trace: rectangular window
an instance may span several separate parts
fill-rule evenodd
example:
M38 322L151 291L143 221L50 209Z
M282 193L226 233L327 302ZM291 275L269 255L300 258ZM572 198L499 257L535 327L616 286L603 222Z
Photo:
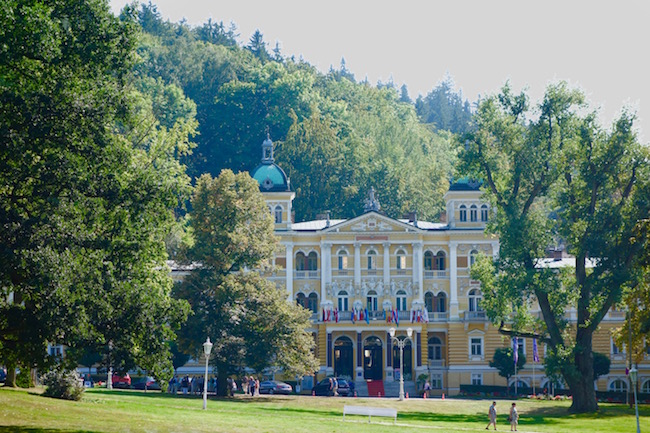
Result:
M373 255L369 255L367 258L367 268L368 270L372 270L376 269L376 257Z
M344 270L348 268L348 257L346 256L339 256L338 259L338 269L340 270Z
M432 389L441 389L443 388L442 379L442 375L440 374L432 374L431 377L431 385Z
M348 298L346 297L339 297L338 300L338 310L341 311L347 311L348 309Z
M470 342L471 350L471 355L474 356L481 356L482 354L482 339L480 338L471 338Z
M406 269L406 257L402 255L398 256L397 257L397 269L404 270L402 269Z
M472 373L471 376L471 384L474 385L482 385L482 373Z

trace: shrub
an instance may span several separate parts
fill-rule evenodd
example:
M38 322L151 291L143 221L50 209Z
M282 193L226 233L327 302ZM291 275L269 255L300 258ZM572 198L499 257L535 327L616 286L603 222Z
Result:
M43 378L43 382L46 388L44 395L55 398L71 400L80 400L84 391L84 389L75 371L65 370L54 370L47 373Z

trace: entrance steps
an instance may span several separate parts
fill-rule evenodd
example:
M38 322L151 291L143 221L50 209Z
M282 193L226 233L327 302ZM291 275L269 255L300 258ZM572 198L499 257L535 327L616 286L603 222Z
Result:
M358 397L367 397L369 396L367 383L365 380L358 380L354 382L356 392Z
M399 397L399 381L385 381L384 384L385 392L387 397ZM414 381L408 381L404 380L404 391L406 395L408 393L410 398L418 397L416 385Z
M381 380L367 380L368 397L383 397L387 395L384 388L384 382Z

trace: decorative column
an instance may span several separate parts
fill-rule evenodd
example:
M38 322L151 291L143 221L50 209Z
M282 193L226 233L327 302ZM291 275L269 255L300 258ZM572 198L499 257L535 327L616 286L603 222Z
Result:
M362 334L359 330L357 333L357 351L356 374L356 380L363 380L363 351L362 338Z
M332 243L322 243L321 246L321 305L327 298L327 288L331 283L331 251Z
M383 254L384 267L383 268L383 284L386 289L390 287L390 242L387 241L382 244L384 249Z
M413 245L413 284L418 290L418 299L423 302L423 261L422 256L423 242L414 242Z
M421 334L420 332L416 332L415 344L416 346L416 359L417 357L416 367L421 367L422 365L422 349L421 338Z
M450 319L458 319L459 315L458 306L458 294L457 265L457 249L458 243L455 241L451 241L449 245L450 247Z
M294 273L293 266L293 243L290 242L285 244L286 250L286 285L287 295L288 301L293 302L293 271Z
M361 284L361 242L355 242L354 245L355 256L354 259L354 280L355 288L358 288Z

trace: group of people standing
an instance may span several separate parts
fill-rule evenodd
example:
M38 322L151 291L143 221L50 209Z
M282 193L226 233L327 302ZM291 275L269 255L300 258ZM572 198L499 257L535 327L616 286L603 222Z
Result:
M245 375L241 382L242 384L242 390L245 395L259 396L260 380L252 376L249 377Z
M169 393L176 394L180 391L184 395L198 395L202 393L204 384L202 376L192 376L186 375L181 378L175 375L169 382L168 391ZM210 390L210 382L207 389Z
M517 431L518 419L519 417L516 406L516 403L512 403L509 414L508 419L511 427L511 431ZM494 425L494 430L496 430L497 415L496 402L497 401L493 401L490 407L488 412L489 418L489 422L485 429L488 430L490 425Z

